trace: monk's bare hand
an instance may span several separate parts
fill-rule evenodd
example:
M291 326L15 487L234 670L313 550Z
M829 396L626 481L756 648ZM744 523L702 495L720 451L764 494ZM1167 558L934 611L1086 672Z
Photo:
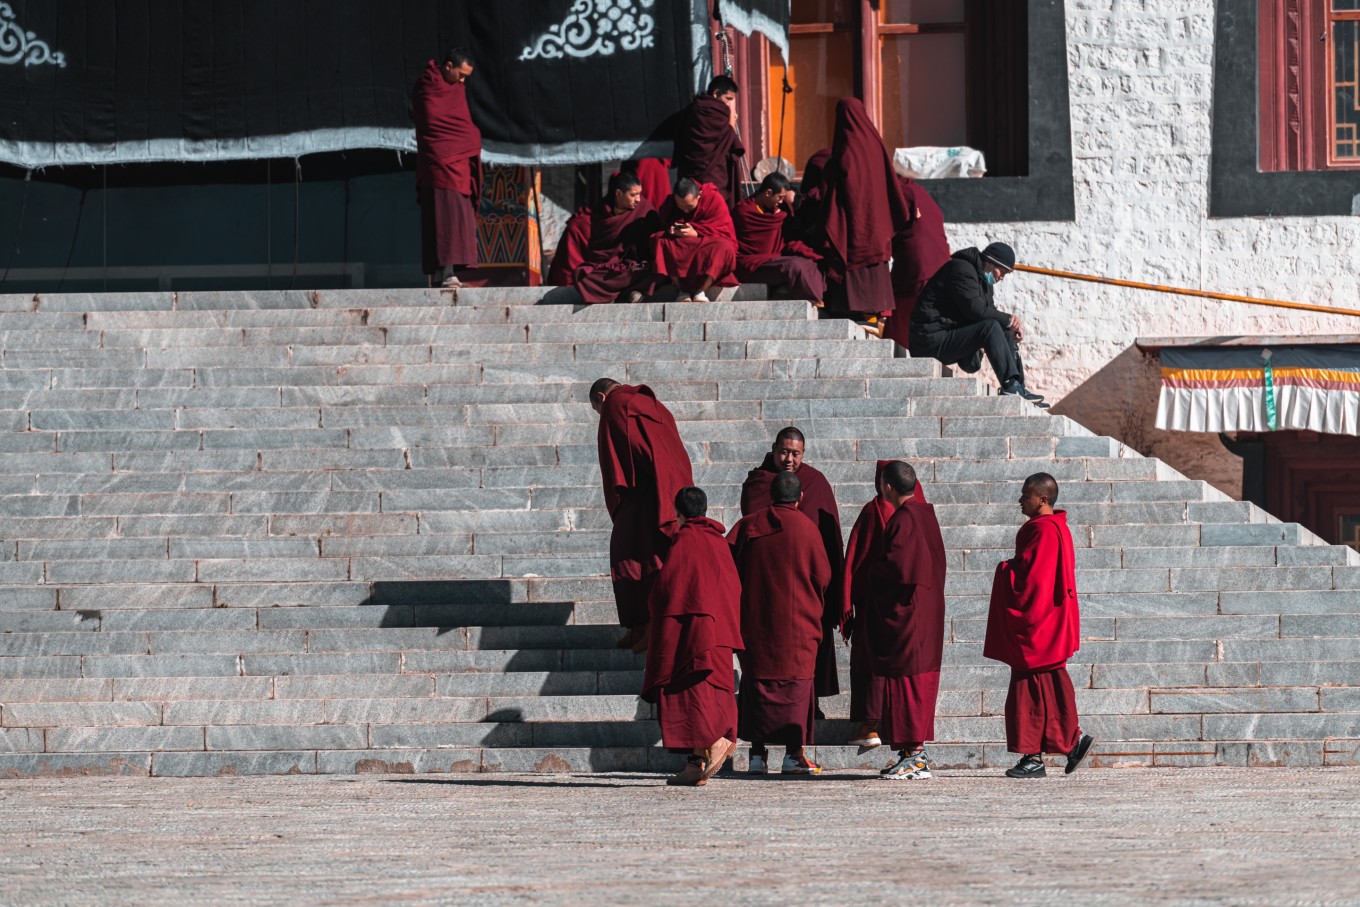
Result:
M680 224L675 226L675 235L682 237L697 237L697 231L692 225L685 223L687 224Z

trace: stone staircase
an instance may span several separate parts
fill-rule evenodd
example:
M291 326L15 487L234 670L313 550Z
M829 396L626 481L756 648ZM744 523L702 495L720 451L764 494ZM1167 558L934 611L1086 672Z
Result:
M1001 718L1007 669L980 657L991 571L1014 543L1019 479L1041 469L1058 477L1077 543L1085 641L1072 667L1085 727L1099 739L1098 765L1355 764L1360 754L1360 559L1082 428L895 349L793 301L763 301L761 288L746 287L710 305L550 306L562 291L506 290L0 296L0 777L108 773L186 775L309 772L673 769L648 705L639 702L640 658L616 650L606 557L609 523L599 487L589 383L602 375L651 385L675 413L717 520L735 522L741 481L781 426L794 422L809 436L808 459L833 480L847 530L871 491L876 458L912 460L938 510L950 555L949 632L934 756L942 766L1006 766ZM826 701L816 758L831 767L877 766L885 757L844 748L848 696Z

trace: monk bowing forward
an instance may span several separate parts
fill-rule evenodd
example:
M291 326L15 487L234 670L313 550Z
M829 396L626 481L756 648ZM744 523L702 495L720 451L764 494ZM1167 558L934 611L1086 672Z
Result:
M1027 477L1018 503L1028 520L1017 533L1015 557L996 566L983 656L1009 664L1012 673L1005 711L1008 750L1022 755L1020 761L1005 773L1012 778L1045 777L1044 752L1065 754L1067 774L1077 770L1094 740L1080 730L1073 686L1065 663L1080 647L1080 621L1075 579L1075 553L1065 511L1054 510L1059 488L1051 474L1039 473Z
M659 213L661 228L654 236L655 244L654 263L658 275L669 278L679 289L679 301L709 302L707 292L712 286L729 287L738 285L734 270L736 264L737 242L733 220L726 203L713 185L697 183L687 177L677 181L673 195L662 205Z
M890 780L918 780L932 777L924 744L933 738L944 636L946 562L943 541L933 505L913 502L916 486L915 471L906 463L896 460L883 469L881 484L884 497L894 510L883 531L881 555L868 566L865 614L870 679L868 711L878 716L880 737L899 752L896 760L881 772Z
M674 497L674 512L678 528L675 540L649 598L651 626L642 698L656 703L664 747L687 756L686 766L667 783L682 786L702 786L718 771L735 747L737 714L733 688L733 654L744 648L740 628L741 587L724 536L724 525L706 517L707 500L703 490L687 486Z
M610 545L610 571L620 624L628 630L617 645L645 652L648 617L647 603L653 583L678 528L673 503L677 491L692 484L692 467L672 415L647 386L628 386L609 378L601 378L592 385L589 402L599 415L598 450L605 502L613 523Z
M764 774L768 768L767 744L785 746L782 774L817 774L822 770L805 756L803 747L813 744L817 698L814 686L818 650L824 631L825 594L833 578L818 528L797 509L803 494L798 475L784 471L774 477L770 490L771 505L739 520L729 537L742 588L741 608L742 636L747 645L740 658L743 670L739 702L739 734L751 743L749 773Z

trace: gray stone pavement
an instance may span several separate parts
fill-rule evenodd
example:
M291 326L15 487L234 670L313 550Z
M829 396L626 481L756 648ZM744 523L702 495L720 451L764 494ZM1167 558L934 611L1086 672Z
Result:
M885 782L859 771L807 779L723 777L701 789L667 789L659 776L636 774L264 777L167 779L85 778L0 782L0 903L17 905L152 904L424 904L879 903L925 905L1002 904L1360 905L1360 769L1193 769L1097 770L1012 782L992 771L946 771L927 782Z

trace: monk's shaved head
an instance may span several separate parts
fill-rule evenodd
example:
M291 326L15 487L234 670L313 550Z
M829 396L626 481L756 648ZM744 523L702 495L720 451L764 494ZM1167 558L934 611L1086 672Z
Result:
M615 388L621 385L619 381L603 376L592 384L589 394L589 401L592 407L597 413L601 413L606 396Z
M697 487L691 486L683 488L678 492L674 502L677 514L685 519L689 519L706 516L707 508L707 498L705 492Z
M1025 480L1022 492L1031 491L1046 498L1049 505L1056 504L1059 491L1058 483L1051 474L1041 472L1031 475Z
M771 502L776 505L797 503L802 493L802 482L794 472L779 472L774 478L771 485Z
M917 481L916 473L911 465L902 461L893 461L884 468L882 475L883 483L899 495L909 496L915 492Z
M779 431L775 439L775 444L777 445L786 440L792 440L805 445L805 436L797 427L791 426L787 426Z

